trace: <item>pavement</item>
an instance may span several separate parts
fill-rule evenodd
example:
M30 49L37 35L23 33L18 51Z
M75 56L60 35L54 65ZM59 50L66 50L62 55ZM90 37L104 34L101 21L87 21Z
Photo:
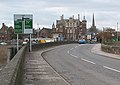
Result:
M42 51L38 51L36 52L37 51L28 53L27 54L25 58L25 68L24 66L25 72L23 81L23 85L71 85L66 81L52 68L41 56Z
M46 61L42 58L41 53L45 51L45 50L43 51L38 51L27 53L25 59L25 65L24 70L25 68L24 80L24 84L22 85L72 85L70 84L57 73ZM101 44L95 44L93 48L91 49L91 53L92 52L99 55L104 55L102 56L118 59L120 59L120 55L118 55L102 52L100 46L101 48ZM53 49L52 47L51 49Z
M91 50L92 53L100 55L107 57L116 59L120 59L120 55L109 53L105 52L101 50L101 44L95 44Z

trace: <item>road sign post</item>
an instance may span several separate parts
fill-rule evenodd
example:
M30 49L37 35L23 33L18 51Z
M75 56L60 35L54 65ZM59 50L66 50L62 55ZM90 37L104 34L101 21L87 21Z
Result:
M31 34L33 33L33 15L27 14L15 14L14 17L14 31L16 35L17 33L17 41L18 39L18 34L30 34L30 40L31 38ZM30 51L32 51L31 42L31 40L30 41L29 39L30 45ZM18 47L18 40L17 42L17 49Z
M19 34L17 34L17 53L19 49L19 41L18 43L19 39Z

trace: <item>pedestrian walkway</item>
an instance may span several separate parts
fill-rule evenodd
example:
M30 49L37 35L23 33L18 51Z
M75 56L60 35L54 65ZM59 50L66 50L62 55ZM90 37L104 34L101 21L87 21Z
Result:
M27 53L25 60L25 68L24 81L24 85L70 85L65 81L59 76L60 75L56 73L51 67L41 56L41 52L40 51L38 52L33 52Z
M93 48L92 47L91 52L93 52L93 53L101 55L107 57L118 59L120 59L120 55L109 53L105 52L101 50L101 44L95 44Z

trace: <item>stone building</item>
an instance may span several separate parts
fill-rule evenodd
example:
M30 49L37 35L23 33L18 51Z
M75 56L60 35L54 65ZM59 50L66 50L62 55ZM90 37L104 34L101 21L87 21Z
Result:
M115 30L116 29L114 29L107 27L105 28L103 28L102 37L103 42L107 42L116 41L120 41L120 32Z
M74 40L72 41L80 39L79 38L79 36L87 34L86 33L86 31L87 27L86 29L87 20L85 19L85 15L82 21L80 21L80 16L78 13L78 18L76 19L75 20L74 15L68 19L64 19L64 15L63 14L60 18L60 20L56 20L56 28L53 22L52 28L53 32L53 38L59 38L61 41L61 39L64 40L62 39L67 40Z
M39 35L40 37L45 38L52 38L52 29L48 28L44 28L44 27L40 30Z
M0 30L0 41L4 41L11 40L14 34L14 30L12 26L9 27L7 26L3 23L2 22L2 26Z
M7 39L10 40L12 40L14 35L14 30L12 26L10 26L7 31L7 35L8 35Z

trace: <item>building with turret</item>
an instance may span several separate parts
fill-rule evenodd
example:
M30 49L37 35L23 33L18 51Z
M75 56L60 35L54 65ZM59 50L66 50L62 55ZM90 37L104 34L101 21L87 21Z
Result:
M53 32L53 38L57 38L59 40L64 40L62 39L69 40L74 40L72 41L77 40L78 40L81 35L85 35L86 33L87 26L86 28L87 20L85 18L85 16L84 16L82 21L80 21L80 16L78 13L78 18L77 19L73 17L75 16L74 15L71 17L67 19L64 18L64 15L60 16L60 20L56 20L56 28L53 22L52 28Z
M86 34L87 26L86 28L87 24L87 20L86 20L84 15L82 22L82 26L81 31L82 29L82 35L85 35Z

